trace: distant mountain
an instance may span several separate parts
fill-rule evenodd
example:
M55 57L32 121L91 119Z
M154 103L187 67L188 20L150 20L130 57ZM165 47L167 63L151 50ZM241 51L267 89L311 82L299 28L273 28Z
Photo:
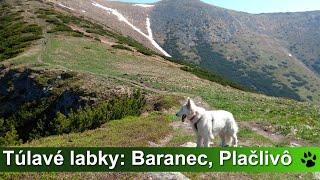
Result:
M244 85L270 95L283 96L299 99L312 98L318 98L319 91L320 43L320 11L313 12L293 13L262 14L254 15L225 9L206 4L198 0L163 0L157 4L151 13L152 27L156 39L173 57L188 61L194 62L207 69L218 73Z
M62 3L73 8L72 12L99 22L133 38L161 54L174 56L173 58L194 63L208 70L219 74L229 79L260 92L270 95L287 97L300 100L320 100L320 95L319 91L320 83L320 11L293 13L260 14L256 15L224 9L207 4L199 0L163 0L151 5L133 4L99 0L93 1L58 0L53 3Z

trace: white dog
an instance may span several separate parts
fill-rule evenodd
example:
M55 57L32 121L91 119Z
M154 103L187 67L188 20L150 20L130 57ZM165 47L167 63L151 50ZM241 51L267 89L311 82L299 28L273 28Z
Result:
M223 110L211 111L206 111L204 108L196 106L196 105L189 97L187 102L182 106L180 110L175 116L181 117L183 123L187 119L189 120L194 130L197 135L197 147L204 146L209 148L210 141L214 139L214 136L219 135L221 139L221 146L226 146L230 144L232 139L232 145L236 148L238 143L237 136L238 130L238 126L231 113Z

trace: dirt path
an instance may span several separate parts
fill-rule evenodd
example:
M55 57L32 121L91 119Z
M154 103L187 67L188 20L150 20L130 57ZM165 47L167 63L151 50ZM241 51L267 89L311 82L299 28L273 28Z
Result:
M171 180L188 180L190 179L183 174L179 172L151 172L149 173L145 173L146 179L157 180L164 180L162 179ZM152 147L164 147L172 140L173 136L171 133L163 139L159 141L161 142L156 143L152 142L149 142L149 146Z
M287 137L284 136L279 134L274 133L265 128L261 127L257 122L249 121L241 121L243 122L239 122L239 125L250 129L257 134L262 136L272 141L272 142L279 143L288 142L290 146L294 147L297 146L304 146L311 145L307 143L302 141Z
M264 129L257 124L256 122L251 122L243 121L238 123L240 127L245 127L251 130L255 133L262 136L267 139L268 139L273 142L277 143L281 143L288 142L291 147L307 146L310 145L302 141L286 137L282 135L274 133ZM180 121L175 121L170 125L175 129L182 129L184 130L186 134L194 133L191 127L188 122L183 123ZM192 142L188 142L182 145L183 146L190 147L194 147L196 143ZM239 141L239 146L249 146L248 142L243 141Z

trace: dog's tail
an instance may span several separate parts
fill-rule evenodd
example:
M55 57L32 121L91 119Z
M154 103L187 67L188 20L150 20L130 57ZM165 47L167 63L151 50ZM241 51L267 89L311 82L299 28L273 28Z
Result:
M229 127L229 131L230 129L233 133L237 134L239 130L239 128L237 122L236 122L234 117L230 112Z
M239 128L237 122L234 120L231 127L234 133L237 134L239 132Z

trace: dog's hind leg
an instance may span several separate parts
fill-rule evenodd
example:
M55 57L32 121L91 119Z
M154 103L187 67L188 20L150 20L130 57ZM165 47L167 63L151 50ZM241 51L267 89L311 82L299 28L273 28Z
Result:
M197 147L201 147L203 142L201 141L203 140L201 136L199 134L197 137Z
M226 140L225 142L225 137L224 133L220 133L219 135L221 140L221 147L225 147L226 143L225 144Z
M227 134L225 134L225 146L227 147L231 145L232 137L231 135Z
M237 135L235 132L232 136L233 142L233 147L237 147L238 145L238 140Z

